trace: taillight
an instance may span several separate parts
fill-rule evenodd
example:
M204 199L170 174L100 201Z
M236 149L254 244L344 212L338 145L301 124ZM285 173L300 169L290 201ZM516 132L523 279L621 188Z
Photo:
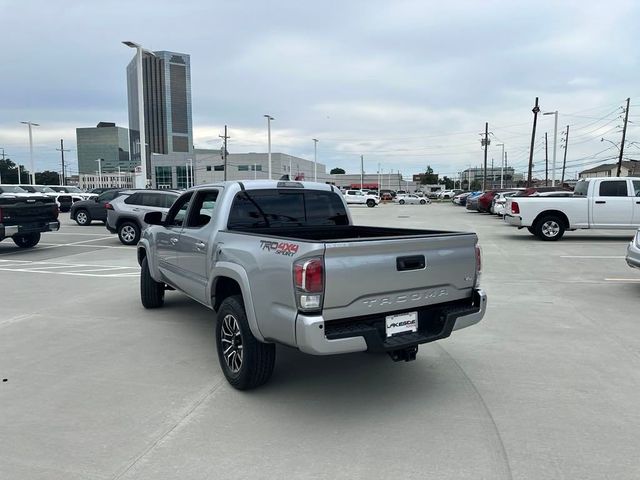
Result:
M322 307L322 303L324 287L324 266L322 257L316 257L309 259L304 259L294 263L293 273L297 304L299 309L305 311L320 310Z
M109 203L107 203L109 202L105 203L105 208L108 210L114 210L113 206Z
M511 206L511 212L514 214L519 214L520 212L518 203L514 201L512 201Z
M480 279L482 270L482 266L481 249L480 247L477 243L475 246L476 269L475 287L479 287L480 283Z

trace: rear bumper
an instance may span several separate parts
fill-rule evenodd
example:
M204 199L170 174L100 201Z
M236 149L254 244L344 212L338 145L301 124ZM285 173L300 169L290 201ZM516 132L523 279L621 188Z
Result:
M15 235L33 233L56 231L60 229L60 224L57 220L52 222L46 222L39 224L32 224L12 225L8 226L0 225L0 239L11 237Z
M522 227L522 219L520 216L516 216L508 214L505 214L504 219L507 224L518 227Z
M327 322L320 316L312 316L298 315L296 323L296 340L299 349L306 353L316 355L327 355L365 351L376 352L386 352L408 348L448 337L452 332L478 323L483 317L486 311L487 299L485 292L479 289L474 291L471 299L418 309L419 327L417 332L406 333L386 338L384 331L384 316L364 317ZM387 312L393 314L399 312Z

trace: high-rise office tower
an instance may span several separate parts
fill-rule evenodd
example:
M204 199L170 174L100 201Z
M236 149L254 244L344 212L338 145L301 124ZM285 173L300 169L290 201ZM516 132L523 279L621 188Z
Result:
M153 55L145 54L143 58L143 75L145 130L147 147L147 170L153 175L152 165L150 161L152 154L161 154L177 160L192 154L193 148L190 72L190 55L166 51L156 51ZM137 80L137 64L135 56L127 68L128 102L131 158L136 164L140 164L139 126Z
M80 174L86 174L93 175L98 169L97 159L101 159L101 167L103 172L115 172L119 169L123 172L130 172L139 161L134 163L129 154L129 138L127 128L117 127L115 123L105 122L99 122L95 128L76 128L78 166Z

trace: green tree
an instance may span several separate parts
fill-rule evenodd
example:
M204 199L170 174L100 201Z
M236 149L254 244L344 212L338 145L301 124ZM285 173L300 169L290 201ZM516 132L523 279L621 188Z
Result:
M433 185L438 183L438 175L434 173L433 168L429 165L428 165L425 172L422 176L421 180L421 184L425 185L430 184L428 185Z
M47 170L42 172L35 172L35 178L36 184L45 185L58 185L60 182L60 178L58 172L52 171Z
M330 174L344 174L346 173L344 169L337 167L332 169L331 168Z
M472 181L470 189L472 191L479 191L481 188L481 183L479 180L476 180Z
M455 184L454 180L447 177L448 176L443 176L443 178L438 181L438 183L444 185L445 189L449 190L453 189Z
M14 162L7 158L8 159L0 160L0 176L4 184L18 184L18 167ZM20 178L21 182L25 183L29 183L29 177L28 179L29 172L25 170L23 166L20 166Z

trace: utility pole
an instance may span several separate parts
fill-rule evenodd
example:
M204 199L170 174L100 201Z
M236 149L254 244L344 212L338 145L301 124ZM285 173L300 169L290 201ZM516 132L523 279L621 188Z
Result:
M630 98L627 98L626 103L625 116L622 135L622 139L620 149L618 165L617 170L617 177L621 177L621 170L623 158L623 154L626 135L630 103Z
M499 143L501 144L496 144L496 146L500 146L502 147L501 156L501 164L500 183L500 188L503 189L504 187L504 157L505 159L504 143Z
M31 184L35 184L35 171L33 153L33 147L32 126L40 126L39 124L29 121L23 121L20 123L28 125L29 139L30 158L31 180Z
M561 187L564 183L565 173L567 154L568 144L569 129L569 125L567 125L566 130L565 136L564 155L562 172Z
M317 182L317 144L319 140L315 138L313 138L314 146L314 182Z
M537 121L537 116L540 111L538 103L539 99L536 96L534 108L532 110L534 116L532 132L531 142L530 146L529 159L527 181L527 186L531 188L532 178L533 156L534 145L535 141L535 136Z
M272 178L272 166L271 143L271 122L275 118L265 113L264 117L267 118L268 134L268 177L270 181ZM226 179L226 169L225 171L225 181Z
M2 159L4 163L5 157L5 153L4 148L0 149L2 150ZM0 173L0 184L2 184L1 170Z
M504 169L506 170L508 168L507 157L507 152L505 151L503 155L504 159ZM511 181L513 185L513 176L512 174Z
M493 185L495 181L494 168L494 158L492 158L491 161L491 188L493 188Z
M545 132L545 186L548 186L548 141L547 132Z
M68 152L71 150L65 150L64 147L63 139L61 139L60 142L60 148L55 150L62 152L61 153L61 158L62 176L62 180L61 185L64 186L65 184L66 175L65 170L65 163L64 152Z
M363 159L363 155L360 156L361 162L361 172L360 177L361 181L360 186L360 190L364 189L363 188L364 167Z
M225 125L224 131L224 135L219 135L219 137L223 139L223 145L224 175L223 177L224 181L227 181L227 159L228 155L227 146L227 141L230 137L227 133L227 125ZM270 141L270 125L269 127L269 178L271 178L271 162Z
M482 191L486 190L487 172L487 151L489 143L488 134L488 121L485 124L485 129L484 138L481 142L484 148L484 167L483 176Z

